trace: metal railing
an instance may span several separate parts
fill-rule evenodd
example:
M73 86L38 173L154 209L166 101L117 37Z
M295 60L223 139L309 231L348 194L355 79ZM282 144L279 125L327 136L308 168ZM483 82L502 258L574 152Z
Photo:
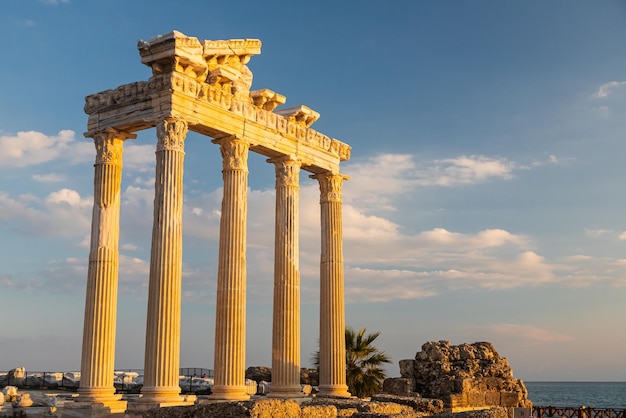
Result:
M73 391L77 390L79 386L79 379L74 378L70 372L32 371L25 371L16 377L14 371L0 371L0 389L7 386L15 386L21 389L35 389L39 390L54 389L59 389ZM207 385L204 379L213 378L213 370L204 368L179 368L179 376L185 376L185 380L180 382L182 392L187 393L194 393L198 391L206 391ZM116 369L115 371L118 379L114 383L117 392L121 393L139 391L143 384L134 383L133 378L139 375L143 375L143 369Z
M543 406L533 406L533 417L538 418L626 418L626 409L602 408L595 408L583 406L579 407L565 407Z

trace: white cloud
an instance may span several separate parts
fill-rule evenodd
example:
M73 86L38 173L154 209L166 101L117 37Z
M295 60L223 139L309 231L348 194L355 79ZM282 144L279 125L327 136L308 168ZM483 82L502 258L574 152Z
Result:
M123 160L124 169L134 170L141 172L154 172L155 166L155 145L136 145L129 141L126 141L124 145ZM154 178L152 178L152 186L154 183Z
M0 192L0 223L5 223L13 229L30 236L56 236L75 239L78 237L82 238L88 233L91 222L91 211L93 203L93 198L84 198L76 191L69 189L62 189L51 193L43 199L30 194L21 195L16 198L11 197L7 192Z
M393 269L372 269L357 267L346 269L345 273L346 289L346 303L373 302L384 302L396 299L419 299L436 296L437 292L429 282L429 280L423 280L426 274L407 270Z
M608 97L613 94L620 89L626 86L626 81L612 81L601 85L598 89L594 92L593 97L597 99L603 99Z
M625 231L621 233L620 233L618 237L620 241L621 240L626 240L626 231Z
M421 171L418 177L418 184L426 186L450 186L472 184L483 182L491 178L509 179L513 177L512 172L516 167L514 163L505 159L497 159L484 156L460 156L460 157L449 159L435 160L434 165Z
M33 131L19 132L14 136L0 136L0 165L7 167L25 167L32 166L55 160L61 160L66 161L72 164L93 160L95 156L94 146L87 141L81 142L76 141L74 132L70 130L62 130L55 136L48 136L42 133Z

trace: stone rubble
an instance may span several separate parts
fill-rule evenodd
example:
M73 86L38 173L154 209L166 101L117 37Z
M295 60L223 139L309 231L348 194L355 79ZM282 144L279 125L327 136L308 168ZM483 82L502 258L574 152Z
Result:
M456 411L498 406L509 407L532 407L526 388L522 380L513 378L513 372L506 358L499 355L491 343L479 342L454 346L448 341L426 342L421 351L416 354L415 359L401 360L399 364L402 378L409 380L402 385L396 380L388 383L386 387L393 388L401 387L400 392L414 391L420 393L422 397L442 399L445 407Z

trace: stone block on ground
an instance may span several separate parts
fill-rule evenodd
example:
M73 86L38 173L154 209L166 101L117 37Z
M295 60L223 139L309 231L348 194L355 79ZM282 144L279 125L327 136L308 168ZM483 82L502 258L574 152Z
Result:
M323 406L319 405L309 405L301 407L300 418L333 418L337 417L337 408L333 405L327 405Z
M383 381L382 392L400 396L410 396L415 393L414 380L410 378L388 378Z
M250 418L300 418L300 407L296 402L291 400L271 399L261 399L255 403L250 412Z
M430 399L412 396L409 397L386 394L378 394L371 397L371 401L386 402L390 402L408 406L415 410L415 411L430 414L434 414L442 412L444 407L443 401L439 399Z

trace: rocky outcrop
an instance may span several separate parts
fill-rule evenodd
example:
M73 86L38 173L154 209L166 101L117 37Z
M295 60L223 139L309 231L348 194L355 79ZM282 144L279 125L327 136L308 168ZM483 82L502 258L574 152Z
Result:
M506 358L499 355L491 343L483 342L453 346L448 341L426 342L413 360L400 360L401 377L411 380L411 389L426 398L435 398L443 400L445 407L453 410L475 409L498 406L509 407L532 407L526 388L521 380L513 378L513 372Z

